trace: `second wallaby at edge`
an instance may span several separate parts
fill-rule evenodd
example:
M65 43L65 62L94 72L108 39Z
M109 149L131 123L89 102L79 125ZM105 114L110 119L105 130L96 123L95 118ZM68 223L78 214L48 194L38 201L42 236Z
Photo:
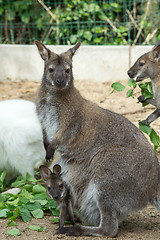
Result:
M158 41L151 51L148 52L144 54L139 58L137 60L132 67L128 70L128 74L130 78L135 78L137 82L142 81L147 78L150 78L152 86L153 98L150 98L146 99L143 95L138 98L138 100L142 103L148 103L156 107L156 110L152 113L144 120L142 122L145 124L150 124L160 116L160 41Z
M40 55L44 61L44 72L37 99L37 111L42 127L47 161L54 155L54 150L58 151L61 157L57 162L61 167L62 171L62 178L66 183L70 190L73 206L77 211L85 225L67 226L58 230L62 233L70 235L112 236L112 237L117 235L119 223L129 214L145 207L149 202L160 210L160 169L158 161L154 151L149 143L140 130L124 117L111 111L104 109L93 103L83 98L79 92L74 86L72 70L72 57L81 44L78 43L67 51L59 55L53 52L40 42L36 42Z

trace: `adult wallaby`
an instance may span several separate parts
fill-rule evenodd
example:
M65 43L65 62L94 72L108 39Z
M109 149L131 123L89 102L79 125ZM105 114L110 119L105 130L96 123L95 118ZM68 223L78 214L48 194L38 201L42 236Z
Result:
M122 116L113 112L104 109L82 97L78 90L74 87L72 69L72 58L81 43L78 43L67 51L58 55L51 51L44 45L40 41L35 41L40 54L45 63L43 76L37 99L37 112L42 125L47 155L47 159L51 158L55 149L60 153L61 157L57 162L62 168L62 177L69 187L73 201L73 206L77 211L84 222L91 225L80 226L82 225L65 227L60 229L59 233L66 233L69 235L116 236L119 223L129 214L146 206L148 202L160 209L160 169L157 158L153 149L139 129L128 120Z
M152 122L160 116L160 40L153 48L152 50L142 55L134 64L128 71L128 75L132 78L136 78L137 83L138 82L148 78L152 79L151 80L153 94L153 98L145 99L145 96L141 96L137 99L142 103L149 103L155 106L157 109L152 113L144 120L142 122L146 124L150 124Z
M64 181L62 180L61 175L61 169L60 165L56 164L53 168L53 174L51 171L48 167L44 166L45 165L40 166L40 173L45 182L48 196L52 199L55 200L60 209L59 225L59 229L60 228L64 227L64 222L66 219L68 215L69 217L69 221L70 219L73 226L75 224L73 215L72 211L71 198L69 191L69 189Z
M45 150L43 144L43 140L42 135L41 126L36 113L36 108L35 103L25 100L16 99L14 100L6 100L0 102L0 171L7 170L7 181L19 175L25 176L27 172L33 176L34 176L34 167L38 167L37 168L45 162Z

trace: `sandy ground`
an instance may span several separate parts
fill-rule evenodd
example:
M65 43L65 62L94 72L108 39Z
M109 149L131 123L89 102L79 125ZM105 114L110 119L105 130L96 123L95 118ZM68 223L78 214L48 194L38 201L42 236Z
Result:
M137 126L138 126L138 120L144 120L154 109L153 107L149 106L142 108L141 104L137 104L137 97L141 94L137 91L134 99L132 98L127 99L124 92L115 92L111 95L111 83L102 83L84 82L80 82L76 81L75 84L85 98L89 99L95 102L101 106L121 114L125 116ZM156 240L160 239L160 213L156 209L151 206L147 206L149 207L133 215L128 217L120 226L118 236L114 239L123 240L135 240L139 239L144 240ZM25 223L20 219L17 220L18 225L17 228L21 231L22 235L16 237L7 235L6 231L10 229L6 224L9 220L4 219L0 219L0 240L13 239L27 240L29 239L33 240L36 239L41 240L62 239L66 240L71 239L86 240L97 239L95 240L104 239L111 239L106 237L68 237L64 235L56 235L54 232L57 227L58 226L49 220L53 218L52 215L47 213L44 218L39 220L33 218L29 223ZM20 98L35 101L36 97L36 93L40 83L32 82L0 82L0 100ZM39 232L27 229L29 225L37 225L42 226L47 228L43 232ZM160 122L158 118L152 125L156 132L160 134Z

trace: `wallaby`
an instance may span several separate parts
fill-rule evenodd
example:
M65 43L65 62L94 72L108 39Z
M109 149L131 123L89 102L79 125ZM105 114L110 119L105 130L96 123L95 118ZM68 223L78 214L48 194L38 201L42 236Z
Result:
M151 123L160 116L160 40L153 48L152 50L142 55L134 64L128 71L128 75L132 78L136 78L137 82L141 81L147 78L150 78L151 80L153 94L153 98L145 99L145 97L141 96L137 99L142 103L149 103L155 106L157 109L152 113L144 120L142 122L146 124L150 124Z
M7 170L7 175L6 177L7 181L19 175L25 176L27 172L34 177L34 167L38 168L41 165L45 162L45 150L43 144L43 140L41 126L36 113L36 108L35 103L25 100L16 99L14 100L6 100L0 102L0 171Z
M48 167L44 166L45 165L40 166L40 173L45 182L48 196L52 199L55 200L60 209L59 225L59 229L60 228L64 227L64 222L68 215L71 222L73 226L75 224L74 219L72 212L71 198L70 195L69 190L65 182L64 183L61 177L61 169L60 165L56 164L53 168L53 174L51 171Z
M143 208L150 202L160 210L160 169L158 160L153 149L141 131L126 118L114 112L104 109L93 103L83 98L79 92L74 86L72 70L72 58L76 51L80 47L80 43L78 43L67 51L59 55L48 49L45 45L38 41L35 41L39 51L40 55L44 61L44 72L41 85L37 97L37 113L42 126L44 137L44 142L47 154L47 159L50 159L55 150L59 152L60 156L56 163L60 165L62 170L62 179L66 182L73 200L73 207L81 217L85 225L68 226L60 229L59 232L71 235L109 236L112 237L117 235L119 223L129 214Z

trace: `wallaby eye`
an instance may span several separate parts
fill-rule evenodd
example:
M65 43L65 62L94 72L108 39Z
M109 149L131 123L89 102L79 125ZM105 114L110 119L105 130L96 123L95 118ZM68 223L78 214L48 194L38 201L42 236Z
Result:
M139 64L137 65L141 66L139 67L144 66L145 63L143 62L139 62Z
M50 73L54 72L54 69L53 68L49 68L48 70Z
M70 73L70 69L68 69L70 68L66 69L66 73Z
M49 192L51 189L51 187L49 186L47 188Z

